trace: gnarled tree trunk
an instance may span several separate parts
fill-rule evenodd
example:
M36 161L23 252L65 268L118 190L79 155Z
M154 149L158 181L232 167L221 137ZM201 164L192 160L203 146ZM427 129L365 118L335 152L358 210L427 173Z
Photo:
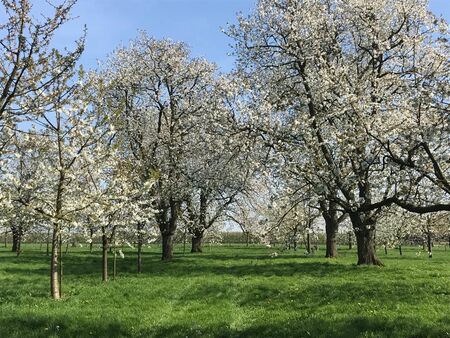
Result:
M383 264L376 255L375 250L374 244L375 240L374 233L375 225L375 221L365 217L365 215L358 213L351 213L350 216L354 230L356 238L358 259L358 265L374 265L383 266Z
M173 234L168 233L166 234L163 233L162 236L162 260L171 260L173 257Z
M202 244L203 234L205 234L201 231L197 231L194 234L193 238L192 236L192 244L191 253L201 253L202 251Z
M339 224L344 217L338 218L338 214L335 202L331 201L327 202L323 200L320 203L320 208L325 222L326 238L326 251L325 258L335 258L338 256L337 247L337 243L336 243Z
M179 201L175 201L171 199L168 207L163 205L162 210L157 216L162 238L162 261L171 260L173 257L173 237L176 230L178 217L181 203Z

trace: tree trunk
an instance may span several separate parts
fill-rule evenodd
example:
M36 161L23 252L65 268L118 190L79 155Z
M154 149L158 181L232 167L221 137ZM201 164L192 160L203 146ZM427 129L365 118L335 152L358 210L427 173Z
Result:
M62 245L62 234L60 230L59 235L59 290L60 298L62 298L62 289L63 271L63 264Z
M183 238L183 255L185 254L186 250L187 233L187 228L185 228Z
M306 249L309 255L310 253L311 255L311 245L310 234L308 230L306 238Z
M93 235L94 233L93 228L90 228L90 239L89 250L91 254L93 250Z
M19 256L21 252L21 248L22 238L21 234L20 234L17 241L16 255L17 257Z
M173 234L169 234L171 233L167 234L162 234L162 260L171 260L173 257Z
M249 233L247 230L246 235L246 245L248 248L249 244Z
M192 242L191 253L201 253L202 251L202 246L203 232L195 232L194 236L192 238Z
M57 300L61 298L60 290L59 277L59 261L58 261L60 241L59 240L59 224L54 224L52 239L51 246L51 268L50 275L51 273L50 279L51 295L53 299Z
M337 207L335 202L331 201L321 200L319 204L322 215L325 222L326 238L326 251L325 258L336 258L338 255L336 242L337 238L338 229L340 221L337 216Z
M108 245L108 240L104 226L102 229L102 280L105 282L109 281L108 280L108 249L109 243Z
M401 257L402 255L402 245L399 245L399 253Z
M180 210L181 202L170 199L168 206L163 204L160 206L161 212L157 216L157 218L162 238L162 260L171 260L173 257L173 237L175 233L177 226L177 222Z
M352 234L350 231L348 234L348 249L351 250L352 250Z
M386 256L388 254L387 247L386 243L384 246L384 251Z
M332 217L328 217L324 216L325 221L326 235L326 253L325 257L328 258L336 258L338 255L337 249L336 240L338 229L338 224L336 219Z
M142 233L143 225L142 223L138 223L137 228L138 233L137 244L137 273L141 273L142 271L142 255L143 235Z
M428 254L429 258L432 258L432 239L431 232L429 231L427 231L427 242Z
M6 228L5 230L4 241L4 247L7 248L7 236L8 232ZM449 240L450 242L450 237Z
M11 229L12 233L12 247L11 252L15 252L16 253L18 252L18 248L20 240L20 235L18 230L16 227L12 227Z
M357 265L374 265L383 266L383 263L377 257L375 253L374 242L374 231L375 225L374 221L369 221L363 222L361 214L357 213L351 213L350 216L354 230L356 238L358 259Z

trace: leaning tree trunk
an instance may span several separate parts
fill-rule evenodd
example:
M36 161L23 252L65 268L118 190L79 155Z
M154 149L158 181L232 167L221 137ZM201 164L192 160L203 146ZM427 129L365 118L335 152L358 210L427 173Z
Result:
M50 280L51 294L52 298L57 300L61 298L60 290L59 269L59 257L60 241L59 234L60 230L58 224L54 224L52 237L51 248L51 263Z
M201 231L196 231L194 234L193 238L192 236L192 242L191 253L201 253L202 251L202 242L204 233Z
M356 239L357 247L358 260L357 265L374 265L383 266L383 264L376 255L375 250L375 236L374 232L375 226L375 221L365 222L363 220L364 215L357 213L353 213L349 215L354 229Z
M108 248L109 244L108 242L108 238L106 234L105 228L103 226L102 231L102 280L105 282L109 281L108 280Z

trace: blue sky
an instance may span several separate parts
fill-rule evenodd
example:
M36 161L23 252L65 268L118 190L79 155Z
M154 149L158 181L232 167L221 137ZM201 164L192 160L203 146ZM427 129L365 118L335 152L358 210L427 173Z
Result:
M58 33L56 45L61 46L67 46L81 34L83 25L86 24L88 31L86 49L81 62L88 68L96 67L96 60L102 60L120 44L126 44L138 34L138 30L145 30L150 35L160 38L166 37L178 41L184 41L189 44L195 56L202 56L218 64L223 71L231 70L233 63L233 58L229 56L231 40L220 30L230 23L235 23L236 13L249 13L257 0L78 0L73 12L78 18L65 26L63 30ZM430 0L430 7L433 12L444 17L450 22L450 0ZM37 11L44 0L34 0Z

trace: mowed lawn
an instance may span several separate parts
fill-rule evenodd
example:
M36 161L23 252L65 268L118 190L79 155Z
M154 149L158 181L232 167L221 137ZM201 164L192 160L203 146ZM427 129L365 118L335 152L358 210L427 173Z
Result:
M86 248L71 248L64 258L63 301L54 301L49 298L49 258L37 246L25 245L23 254L18 258L6 249L0 248L0 337L269 337L450 337L450 252L436 246L433 259L429 259L423 252L417 256L418 248L406 248L402 258L393 249L386 256L382 250L378 253L386 265L384 268L355 266L355 252L341 248L339 260L322 259L323 249L313 257L305 257L303 250L280 252L276 258L269 257L276 250L264 247L222 246L206 247L203 254L183 254L179 246L172 262L159 262L159 246L144 250L144 274L135 274L135 254L129 250L125 252L125 259L118 259L118 278L105 284L101 280L101 253L98 247L91 255Z

